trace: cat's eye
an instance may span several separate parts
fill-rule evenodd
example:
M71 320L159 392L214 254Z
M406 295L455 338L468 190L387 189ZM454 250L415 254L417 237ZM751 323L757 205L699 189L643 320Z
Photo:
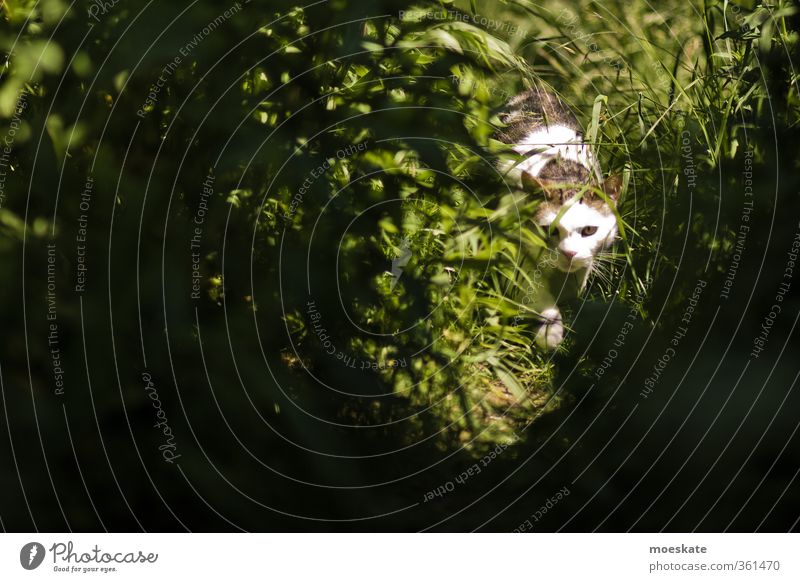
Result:
M582 228L581 233L582 237L586 237L594 235L597 231L599 227L593 226L587 226Z

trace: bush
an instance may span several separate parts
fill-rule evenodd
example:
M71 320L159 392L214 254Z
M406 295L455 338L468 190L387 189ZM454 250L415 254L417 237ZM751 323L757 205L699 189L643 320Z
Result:
M577 475L623 428L645 439L653 417L630 412L655 401L669 405L688 373L708 383L699 397L678 398L671 421L649 437L666 451L679 421L717 412L736 376L721 362L746 358L750 337L716 351L743 327L754 329L775 292L772 284L755 288L759 269L780 279L786 250L798 226L780 217L796 216L797 161L792 149L774 146L797 139L798 95L789 57L797 54L797 12L788 4L750 6L705 2L702 9L673 2L668 16L631 3L581 1L574 7L517 0L480 7L452 1L414 3L382 0L369 6L338 0L304 9L276 0L226 6L78 2L17 0L4 3L3 49L8 56L0 89L0 114L7 123L0 242L11 338L0 351L6 421L15 454L3 490L13 490L2 517L11 528L273 529L371 527L375 522L346 521L386 515L377 527L408 530L451 519L446 527L513 527L520 518L496 513L532 487L519 468L536 466L536 490L549 495L566 480L550 471L569 452ZM568 309L575 332L556 358L530 349L533 327L514 298L521 261L543 244L527 221L539 202L508 186L496 168L509 153L494 138L507 97L537 83L549 86L579 113L607 171L626 176L617 258ZM392 514L422 501L423 494L499 449L491 463L504 469L469 483L441 503ZM745 165L760 183L744 257L740 241ZM683 326L679 360L653 382L653 365ZM621 468L618 497L641 477L611 447L603 466ZM781 395L789 369L780 367L766 394L761 419ZM656 466L644 487L660 487L675 465L640 459L640 467ZM736 259L735 286L714 312L709 298L725 289ZM607 477L590 470L584 493L587 499ZM492 491L492 501L461 515L463 505ZM703 297L688 325L686 305ZM598 448L580 443L589 426ZM629 527L628 513L605 527ZM769 218L769 239L758 234Z

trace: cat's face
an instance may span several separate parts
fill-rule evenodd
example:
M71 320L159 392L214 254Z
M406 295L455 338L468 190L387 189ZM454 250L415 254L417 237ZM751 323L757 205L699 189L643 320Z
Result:
M539 180L538 184L545 196L545 200L540 206L534 220L549 234L548 239L550 247L557 251L556 266L564 272L573 272L591 267L594 257L612 244L618 233L615 213L608 202L601 197L585 190L582 196L576 196L578 189L559 184L559 188L546 183ZM608 179L602 188L613 205L619 193L619 179Z

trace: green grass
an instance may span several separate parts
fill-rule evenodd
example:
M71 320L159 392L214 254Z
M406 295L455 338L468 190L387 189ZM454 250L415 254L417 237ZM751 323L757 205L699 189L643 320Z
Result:
M322 399L315 383L298 372L297 362L307 362L329 385L365 384L332 363L311 334L304 308L309 290L298 272L278 273L280 261L303 263L319 279L315 292L339 347L360 360L377 363L377 386L364 392L395 395L400 405L424 417L405 437L433 434L443 448L466 446L475 450L518 433L542 414L577 396L567 387L553 387L559 361L530 348L535 329L514 296L525 276L518 264L542 248L542 236L529 225L538 201L508 187L494 168L508 154L494 138L498 112L509 97L536 83L552 88L578 113L607 173L624 175L625 190L619 209L620 239L605 274L591 283L587 298L626 304L653 291L647 282L676 267L676 252L687 232L699 234L693 253L730 251L730 237L711 238L719 195L713 174L751 147L757 160L768 154L759 126L772 106L768 87L777 90L779 122L793 128L800 118L797 78L786 56L797 52L796 8L790 3L670 2L657 4L580 0L565 7L561 1L380 3L382 18L330 28L364 16L347 1L307 12L266 7L269 16L235 69L253 67L242 77L214 74L197 90L194 67L209 66L246 33L248 23L237 21L196 50L137 131L152 144L166 143L175 156L190 143L226 143L230 128L219 120L243 118L246 133L220 161L216 191L234 209L230 225L221 211L205 225L209 244L221 248L222 232L254 233L229 260L223 291L219 251L203 256L204 287L212 315L224 304L256 314L269 334L268 359L293 382L299 398L318 406ZM209 154L193 153L191 170L159 166L161 180L151 180L148 147L133 151L124 172L116 155L127 148L130 118L110 125L111 151L100 146L98 136L111 106L135 112L164 64L161 53L146 58L139 72L130 71L139 53L126 43L90 92L91 70L104 58L133 13L122 7L107 16L95 42L68 65L64 57L86 31L75 19L66 18L53 42L46 42L66 7L56 1L17 0L3 4L6 29L0 39L18 57L5 67L0 94L0 115L8 119L22 90L32 96L33 119L46 129L54 155L52 176L68 161L72 168L97 163L98 183L135 185L118 195L120 207L137 204L145 185L176 184L175 214L192 216L195 179L218 161ZM25 229L38 240L46 239L50 200L32 206L28 225L20 218L27 208L1 209L0 225L17 247ZM324 400L337 413L372 419L376 401L356 395L354 401ZM422 19L396 14L419 10L454 10L487 18L488 28L461 17ZM414 256L395 289L387 272L405 243ZM704 176L689 197L682 150L686 134L697 174ZM328 159L331 170L312 182L302 203L295 209L291 202L312 171ZM62 72L78 90L49 110L47 100L58 91ZM233 88L219 106L228 113L206 117L211 96ZM251 250L259 267L254 275L261 294L253 303L248 256ZM183 33L202 27L215 13L204 7ZM367 150L341 157L335 153L367 141ZM695 203L696 221L674 211ZM150 199L171 200L172 192L158 190ZM409 363L401 369L387 365L403 356ZM252 364L255 376L264 377L261 360ZM271 385L264 400L282 399ZM227 326L208 333L229 338ZM333 298L345 296L348 313ZM270 53L269 65L252 64ZM202 124L209 136L192 134ZM640 314L652 323L646 304Z
M619 208L620 240L604 277L594 279L588 295L607 301L613 298L624 304L650 292L648 281L674 266L672 258L658 253L659 242L694 226L683 222L674 233L664 233L663 204L687 193L681 153L685 135L689 135L694 171L707 175L741 153L747 130L763 112L768 93L759 76L766 53L794 48L798 35L785 22L797 10L785 2L745 6L719 2L669 4L669 10L654 11L644 3L582 1L565 11L563 3L512 1L479 8L493 19L527 26L527 33L493 39L465 22L439 22L407 35L400 45L434 62L444 51L472 57L476 64L453 67L449 71L459 77L460 100L454 104L472 115L463 121L476 145L495 150L488 127L498 122L487 111L496 111L507 97L532 84L547 84L582 114L588 140L595 145L607 173L622 173L626 192ZM422 407L435 402L444 426L455 430L460 443L492 442L525 427L547 409L555 409L570 392L554 392L552 361L530 348L535 325L516 316L526 308L512 299L523 278L518 264L544 243L528 220L538 202L511 190L486 205L471 204L469 198L455 198L452 190L446 197L459 202L441 213L448 218L438 225L441 255L425 251L439 267L462 265L455 288L431 294L432 301L445 301L451 316L442 330L444 352L465 382L456 384L427 380L411 392L411 400ZM461 146L446 149L448 169L457 179L467 180L486 173L484 160ZM787 99L796 124L798 103L796 88L789 87ZM714 192L700 188L695 193L711 203ZM455 4L468 14L475 6ZM442 93L451 93L451 86L440 85ZM506 397L492 398L499 391Z

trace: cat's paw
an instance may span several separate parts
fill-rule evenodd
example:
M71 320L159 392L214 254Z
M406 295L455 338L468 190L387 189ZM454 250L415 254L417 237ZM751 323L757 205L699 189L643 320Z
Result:
M555 351L564 339L564 329L560 312L557 308L544 310L541 314L542 323L536 333L535 340L536 345L541 349L547 351Z

